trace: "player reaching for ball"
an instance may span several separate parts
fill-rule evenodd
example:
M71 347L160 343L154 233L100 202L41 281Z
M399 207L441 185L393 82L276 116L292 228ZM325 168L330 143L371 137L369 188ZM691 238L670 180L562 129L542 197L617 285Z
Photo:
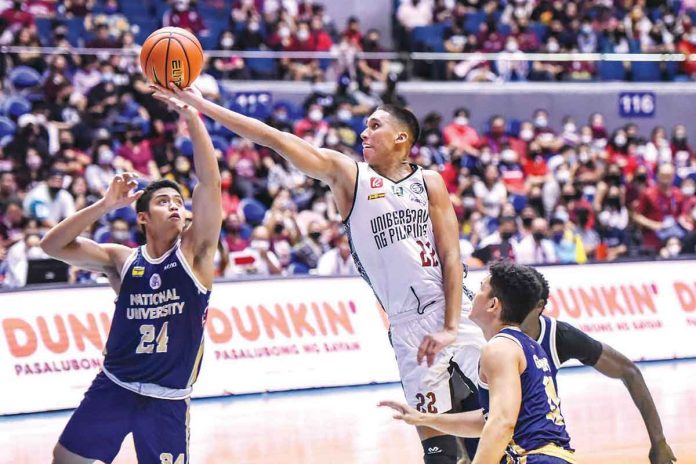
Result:
M156 181L137 193L132 192L136 185L135 174L122 174L114 178L103 198L66 219L50 230L41 242L44 251L54 257L79 267L106 274L117 296L111 328L107 341L103 366L70 419L54 449L54 464L85 464L98 460L109 463L115 458L126 435L132 432L138 461L142 464L186 464L188 460L188 439L189 397L200 368L203 351L203 331L214 275L213 261L221 226L220 173L211 140L197 112L188 105L155 93L186 121L193 145L195 171L199 181L193 192L193 221L185 226L184 203L178 183L167 180ZM80 236L81 232L110 211L136 202L137 221L146 238L146 244L136 249L116 244L99 244Z
M369 116L366 129L361 133L365 162L357 163L339 152L318 148L294 135L277 130L259 121L233 112L206 100L189 89L182 90L172 85L169 90L160 90L190 105L242 137L274 150L306 174L329 184L347 230L354 259L360 273L371 287L388 315L390 323L390 337L397 359L405 395L409 404L423 411L441 413L461 410L466 397L474 402L471 408L478 409L475 392L478 379L477 364L484 340L481 331L466 317L470 301L462 308L462 269L459 250L457 221L443 180L437 172L425 170L409 162L410 149L418 138L419 128L416 117L406 109L391 105L382 105ZM453 464L457 461L456 439L431 428L418 427L426 463Z

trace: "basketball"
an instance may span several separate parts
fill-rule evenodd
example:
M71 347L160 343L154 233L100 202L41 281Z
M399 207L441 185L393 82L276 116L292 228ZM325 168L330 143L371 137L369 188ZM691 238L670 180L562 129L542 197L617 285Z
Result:
M204 62L203 49L197 38L190 32L184 29L176 27L165 27L157 30L148 37L143 44L140 55L141 68L150 82L167 88L171 82L182 88L187 88L199 76Z

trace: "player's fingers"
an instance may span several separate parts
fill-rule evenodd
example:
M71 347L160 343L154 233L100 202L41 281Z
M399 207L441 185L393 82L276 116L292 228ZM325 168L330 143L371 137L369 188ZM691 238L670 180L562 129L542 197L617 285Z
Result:
M425 356L427 352L428 345L430 341L431 340L430 335L426 335L420 345L417 354L417 360L418 364L420 364Z

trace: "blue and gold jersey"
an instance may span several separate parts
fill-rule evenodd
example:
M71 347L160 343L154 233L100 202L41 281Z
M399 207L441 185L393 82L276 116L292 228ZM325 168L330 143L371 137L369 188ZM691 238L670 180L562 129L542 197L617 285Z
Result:
M570 438L566 431L564 419L561 413L559 400L556 392L554 375L548 357L540 345L517 328L508 327L501 330L495 337L504 337L517 342L524 352L527 366L521 377L522 396L520 409L512 440L506 450L506 454L501 462L506 464L534 462L533 456L548 456L565 460L570 463L574 463L573 450L570 446ZM489 411L489 393L487 384L479 381L479 392L480 402L486 418Z
M556 376L561 365L556 344L557 339L556 335L557 325L556 320L542 315L539 317L540 325L540 333L537 342L542 347L548 358L549 362L549 366L554 383L557 391Z
M170 250L157 259L149 257L144 246L135 250L124 264L121 275L122 283L116 302L112 324L105 350L104 372L111 380L125 388L147 396L172 399L181 399L190 395L191 387L197 377L203 352L203 334L210 293L196 278L185 259L178 241Z

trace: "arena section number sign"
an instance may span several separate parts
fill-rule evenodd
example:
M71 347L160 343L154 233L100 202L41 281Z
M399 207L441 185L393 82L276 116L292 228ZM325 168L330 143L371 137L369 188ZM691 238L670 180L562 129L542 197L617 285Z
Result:
M623 92L619 94L619 113L620 117L628 118L633 117L654 117L656 108L656 94L653 92Z

